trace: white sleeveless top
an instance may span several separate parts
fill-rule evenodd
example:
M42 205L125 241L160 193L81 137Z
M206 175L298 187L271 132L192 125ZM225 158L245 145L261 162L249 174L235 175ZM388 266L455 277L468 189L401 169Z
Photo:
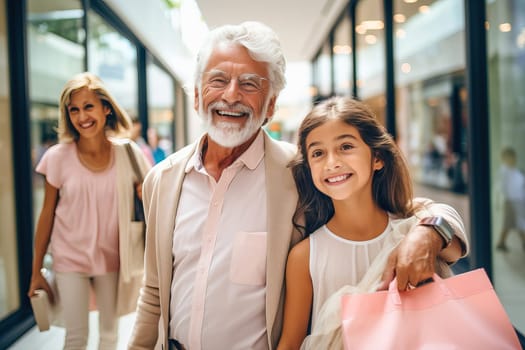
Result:
M391 223L389 218L388 224L384 232L372 239L367 241L354 241L345 239L338 236L332 232L324 225L309 236L310 248L309 269L313 287L312 328L314 328L317 316L322 306L329 297L344 286L350 285L355 286L360 282L374 260L379 254L383 248L387 237L391 230Z

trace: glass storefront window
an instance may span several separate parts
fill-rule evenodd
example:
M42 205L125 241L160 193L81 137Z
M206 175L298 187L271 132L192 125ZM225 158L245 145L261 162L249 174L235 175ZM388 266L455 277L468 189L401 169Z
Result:
M137 51L136 46L114 28L101 17L93 11L88 11L88 70L100 77L120 105L129 113L132 118L137 118L138 110L138 83L137 60Z
M164 70L160 67L148 56L147 68L148 106L149 127L147 132L148 142L153 151L156 162L160 161L160 156L155 156L163 154L155 150L158 146L163 151L165 156L171 154L174 148L174 138L176 125L174 120L175 102L175 87L173 78Z
M525 264L525 137L525 96L523 92L525 88L525 2L520 0L498 1L486 1L488 67L490 120L489 121L490 160L492 196L491 210L493 258L493 273L496 290L515 327L521 332L525 333L525 274L523 273Z
M7 39L6 7L5 0L0 0L0 164L2 164L0 171L0 214L0 242L0 296L0 320L19 308L20 301L18 266L16 226L15 219L15 202L13 164L13 153L11 133L11 112L9 82L9 71Z
M84 47L85 33L82 24L84 12L80 1L50 1L28 0L27 27L28 53L29 87L31 122L30 128L32 149L32 163L34 168L47 148L58 141L55 129L58 124L58 99L64 84L70 77L84 70L85 51ZM44 181L43 177L35 173L33 177L33 212L34 222L36 222L42 204L44 191Z
M356 45L357 85L359 98L368 104L374 111L383 124L385 120L385 106L386 102L385 97L385 45L383 9L382 0L370 0L368 1L359 1L357 5L355 17Z
M334 44L333 48L334 60L334 86L336 95L345 96L352 96L352 60L351 51L352 47L351 38L351 21L347 11L344 16L337 26L334 33Z
M396 117L399 143L408 158L415 182L461 193L466 192L467 166L466 133L466 94L464 78L465 66L465 45L464 2L460 0L427 0L408 3L403 0L395 0L394 5L394 41L396 96Z
M323 46L321 51L314 62L313 68L314 72L313 77L313 84L316 91L316 100L320 99L324 99L332 94L331 87L331 49L328 42L323 45Z

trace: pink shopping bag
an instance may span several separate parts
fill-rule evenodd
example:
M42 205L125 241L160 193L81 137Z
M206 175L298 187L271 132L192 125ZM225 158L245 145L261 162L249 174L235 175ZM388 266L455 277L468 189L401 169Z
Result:
M435 275L433 281L410 291L398 292L395 279L391 284L389 290L366 294L347 294L342 297L342 325L344 348L348 350L353 349L395 349L404 350L419 349L432 350L465 349L487 350L522 349L514 329L487 276L483 269L477 269L445 279Z

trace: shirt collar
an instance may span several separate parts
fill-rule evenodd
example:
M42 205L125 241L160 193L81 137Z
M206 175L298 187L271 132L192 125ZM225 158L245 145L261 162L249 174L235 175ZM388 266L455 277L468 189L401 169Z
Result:
M259 130L258 134L256 138L249 147L231 166L238 166L244 164L248 169L252 170L256 168L263 158L264 154L264 131ZM188 162L184 171L187 173L194 169L197 171L203 170L204 166L202 160L202 150L205 143L207 135L203 134L200 138L198 145Z

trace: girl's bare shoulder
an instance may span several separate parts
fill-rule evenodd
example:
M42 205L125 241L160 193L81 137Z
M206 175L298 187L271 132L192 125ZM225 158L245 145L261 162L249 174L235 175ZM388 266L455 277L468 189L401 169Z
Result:
M310 246L310 238L308 237L301 241L296 244L291 250L289 254L289 258L287 259L298 260L308 260L309 258Z

